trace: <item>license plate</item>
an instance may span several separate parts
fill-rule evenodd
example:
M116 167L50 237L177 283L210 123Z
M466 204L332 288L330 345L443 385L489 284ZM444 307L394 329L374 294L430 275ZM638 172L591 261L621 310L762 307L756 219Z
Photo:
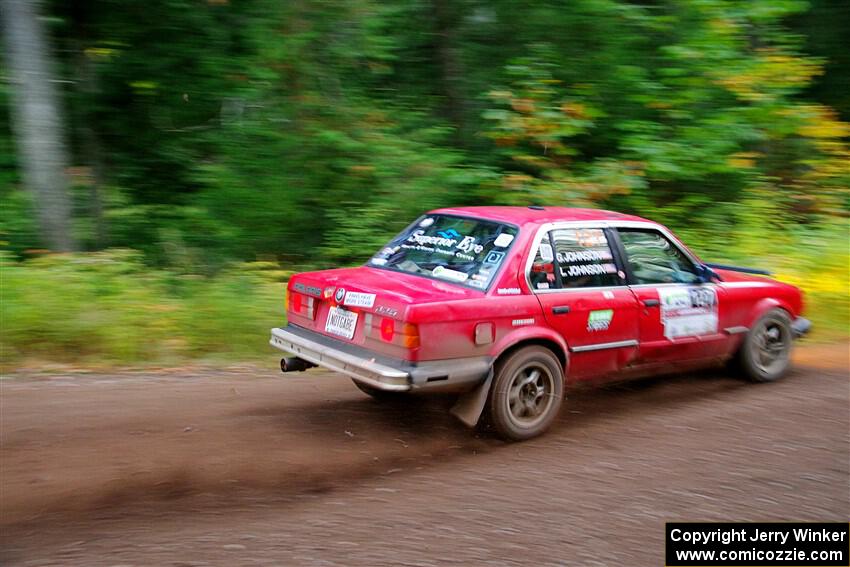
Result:
M354 312L346 310L340 307L330 307L327 318L325 329L328 333L343 337L350 340L354 336L358 314Z

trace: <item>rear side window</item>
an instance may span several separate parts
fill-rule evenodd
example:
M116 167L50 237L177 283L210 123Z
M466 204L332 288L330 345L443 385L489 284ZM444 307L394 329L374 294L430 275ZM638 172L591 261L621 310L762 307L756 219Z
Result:
M549 233L542 234L542 236L537 248L537 252L532 264L529 276L529 280L532 288L536 290L540 290L557 289L559 286L556 271L554 252L551 245Z
M649 284L682 283L691 284L699 281L693 262L677 247L660 233L653 230L637 230L620 228L618 232L625 251L628 263L633 277L638 284Z
M551 232L554 245L555 257L558 265L561 287L572 288L614 286L621 284L614 258L603 229L579 229L556 229Z

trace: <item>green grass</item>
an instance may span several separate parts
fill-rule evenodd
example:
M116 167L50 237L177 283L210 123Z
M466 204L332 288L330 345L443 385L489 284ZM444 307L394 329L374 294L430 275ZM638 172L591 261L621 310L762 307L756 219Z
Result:
M166 365L200 361L213 363L249 361L274 355L266 340L269 328L284 324L284 283L290 274L272 263L237 263L211 277L149 268L138 251L112 250L103 252L67 255L48 255L21 262L0 254L0 370L55 362L90 367L125 365ZM826 235L769 246L740 239L733 246L704 239L701 253L707 259L772 269L778 279L800 286L805 292L806 315L814 322L813 341L846 340L850 323L850 295L848 288L848 253L835 233Z
M15 262L3 257L0 267L2 298L0 305L0 365L6 369L30 361L55 361L81 365L156 364L175 363L191 359L244 360L270 354L266 339L269 328L284 323L284 274L265 265L251 264L236 265L212 278L151 269L143 264L138 253L126 249L101 253L47 256L24 262Z

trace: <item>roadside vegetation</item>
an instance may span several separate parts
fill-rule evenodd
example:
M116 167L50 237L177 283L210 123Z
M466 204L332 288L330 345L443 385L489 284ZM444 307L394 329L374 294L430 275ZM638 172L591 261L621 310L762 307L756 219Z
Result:
M582 0L560 3L497 0L205 1L154 0L122 3L9 2L3 30L29 30L30 35L7 33L0 79L0 359L4 369L35 360L91 365L240 360L267 355L266 330L282 321L284 280L295 270L359 264L423 210L454 205L555 205L606 208L648 217L668 225L706 260L764 268L805 290L817 338L848 334L850 179L850 68L846 48L847 10L835 0L709 0L642 5L622 0Z
M147 266L139 252L115 249L102 252L48 255L21 262L2 256L2 302L0 306L0 371L18 367L37 368L40 363L53 362L89 367L124 365L175 365L189 362L215 364L255 360L271 364L276 355L267 344L268 329L285 323L284 306L285 283L291 273L270 262L233 263L212 276ZM850 300L845 228L839 223L829 228L789 230L782 239L732 228L713 234L696 229L678 230L684 240L704 243L695 250L707 261L726 262L772 270L779 279L799 286L805 291L806 313L817 325L809 341L845 340L850 326Z

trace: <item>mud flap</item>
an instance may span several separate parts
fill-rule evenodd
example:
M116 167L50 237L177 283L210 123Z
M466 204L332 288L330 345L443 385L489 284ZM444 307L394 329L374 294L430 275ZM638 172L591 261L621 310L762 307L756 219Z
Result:
M491 367L486 379L481 385L459 397L459 398L449 412L467 426L471 428L476 426L480 418L486 403L494 375L493 367Z

